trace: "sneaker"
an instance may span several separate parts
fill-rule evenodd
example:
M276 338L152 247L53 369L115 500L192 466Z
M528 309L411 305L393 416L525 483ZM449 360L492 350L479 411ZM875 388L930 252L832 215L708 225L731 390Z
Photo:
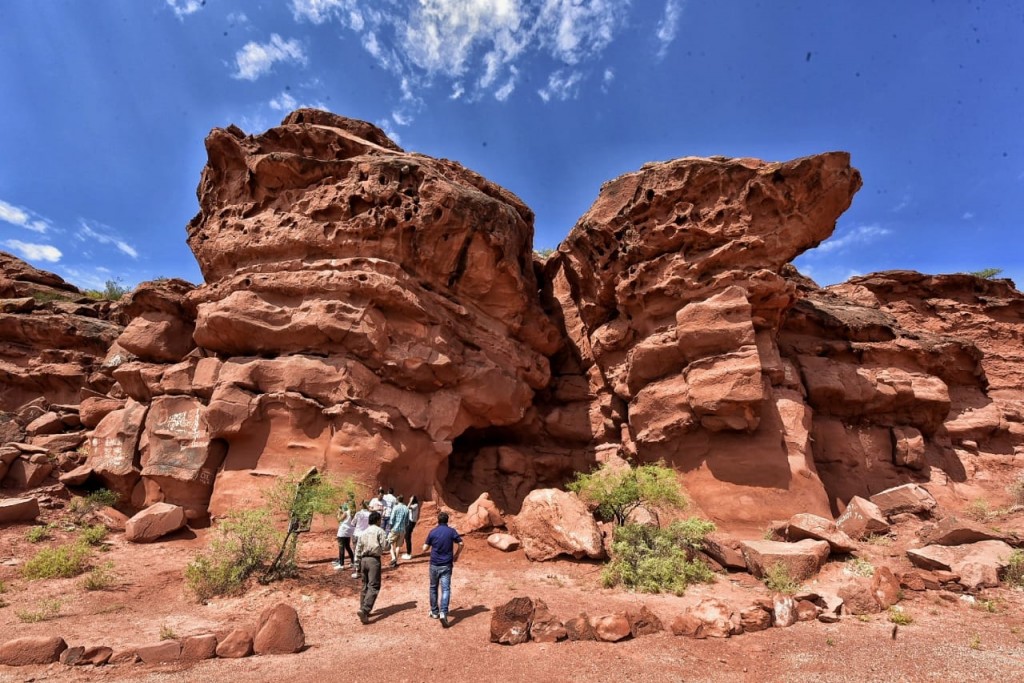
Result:
M362 624L368 624L369 622L368 616L366 612L360 609L357 613L359 619Z
M437 619L439 618L439 614L437 613L431 612L429 616L430 616L431 619Z
M449 628L450 624L445 614L440 614L439 617L440 622L443 628Z
M355 572L351 574L351 578L355 579L360 577L358 572Z
M340 563L336 561L332 563L332 565L333 569L337 570L341 570L345 567Z
M403 554L401 557L401 559L406 560L411 560L413 556L407 553L408 554Z

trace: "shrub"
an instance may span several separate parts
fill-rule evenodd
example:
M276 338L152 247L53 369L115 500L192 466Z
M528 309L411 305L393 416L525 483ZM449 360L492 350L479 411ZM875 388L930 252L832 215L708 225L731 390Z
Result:
M74 577L86 571L90 552L89 546L82 543L73 543L42 550L24 564L22 568L22 575L28 579L67 578Z
M908 625L913 622L913 618L898 605L894 605L889 608L888 615L888 620L892 623L899 625Z
M852 558L845 563L844 571L855 576L869 577L874 575L875 569L873 565L867 560L860 558Z
M1014 505L1024 505L1024 476L1021 476L1011 483L1008 490L1013 500Z
M68 511L78 523L101 507L108 507L116 505L120 500L120 495L105 488L101 488L88 494L83 497L76 497L72 498L67 507Z
M104 290L85 290L85 295L91 299L117 301L131 290L124 285L121 278L111 280L106 280Z
M1024 588L1024 550L1014 550L1008 560L1008 565L1004 571L1003 578L1004 582L1014 587L1020 588Z
M1003 272L1003 269L999 268L986 268L979 271L973 271L968 274L981 278L986 279L990 279L994 278Z
M187 566L185 572L186 584L199 600L204 602L214 596L231 594L239 592L250 575L266 567L272 556L273 549L281 540L281 534L274 529L270 511L264 507L232 514L219 523L209 548L195 557Z
M170 640L176 640L178 636L174 630L166 624L162 624L160 629L159 638L161 641Z
M94 567L86 576L82 583L82 587L86 590L90 591L105 590L112 586L115 579L113 572L113 562L105 562L104 564Z
M90 525L84 527L80 530L78 535L80 540L84 543L91 546L99 545L107 535L108 529L102 524Z
M619 526L625 525L629 513L642 505L665 506L684 509L689 503L681 491L674 471L660 463L635 467L621 467L611 468L604 466L590 473L579 473L573 481L568 484L568 489L574 492L581 498L597 505L598 513L606 518L613 518Z
M59 616L62 603L59 599L50 599L41 601L37 610L19 610L15 614L22 623L34 623L53 619Z
M791 575L788 568L779 561L766 569L763 579L766 586L774 592L785 594L795 594L800 588L800 583L795 580Z
M705 537L716 528L711 522L695 518L675 522L665 529L646 525L628 524L615 529L611 561L602 573L603 583L608 587L620 584L632 589L648 593L671 592L681 596L690 584L712 581L713 574L705 563L694 557L696 551L702 547Z
M50 538L49 529L44 526L32 526L26 533L26 539L31 543L38 543Z
M966 506L963 511L964 516L977 521L984 522L992 515L988 502L984 499L975 499Z

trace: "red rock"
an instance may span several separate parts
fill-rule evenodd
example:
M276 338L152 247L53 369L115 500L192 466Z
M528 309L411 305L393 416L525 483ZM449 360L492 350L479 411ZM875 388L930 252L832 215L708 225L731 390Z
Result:
M514 533L519 539L528 558L534 561L542 561L552 559L560 555L568 555L578 559L584 557L599 559L605 556L601 534L596 522L584 503L573 494L555 489L540 489L531 492L524 501L520 513L514 518Z
M127 521L125 528L125 540L136 543L149 543L184 527L186 523L185 510L179 506L163 503L156 503L138 513Z
M573 641L597 640L597 637L591 625L589 617L584 612L578 616L567 620L564 625L567 634L568 640Z
M530 635L530 629L534 615L534 602L528 597L517 597L504 604L495 607L492 611L490 626L490 642L510 645L514 645L526 642Z
M61 637L28 636L6 641L0 644L0 664L10 666L23 666L37 664L48 664L57 662L62 652L67 649L67 645Z
M924 437L919 430L913 427L902 426L892 428L894 464L921 471L926 465L926 445Z
M490 546L504 552L510 552L516 550L520 547L520 542L513 535L502 533L495 533L488 536L487 541Z
M60 653L58 660L62 665L71 666L78 664L86 649L82 646L77 646L75 647L67 647L64 651Z
M771 612L759 606L751 606L740 611L739 615L742 627L745 632L754 632L764 630L770 628L772 624L772 619Z
M64 426L58 413L50 411L33 420L25 427L25 431L28 436L55 434L63 431Z
M708 637L703 630L703 624L699 618L688 611L683 614L677 616L670 625L670 629L675 636L684 636L701 639Z
M81 666L89 665L94 666L103 666L109 661L113 653L112 648L105 646L94 646L85 648L81 656L75 664Z
M86 482L93 472L92 468L87 465L80 465L60 475L58 479L61 483L70 486L80 486Z
M883 514L890 517L902 513L926 513L932 511L936 506L936 501L927 490L916 484L907 484L886 490L871 496L871 502L875 503Z
M890 569L885 566L877 566L872 577L871 587L876 600L882 609L886 609L900 601L900 583Z
M181 653L180 660L187 662L192 662L210 659L216 656L216 652L218 640L215 634L203 634L186 637L181 640Z
M253 641L252 636L247 630L240 628L235 628L225 637L219 641L216 650L216 655L221 658L241 658L249 656L253 653Z
M731 609L719 600L712 598L704 598L696 606L687 609L682 618L673 623L672 630L677 635L690 635L697 638L728 638L732 633ZM694 629L694 619L698 625Z
M125 531L129 518L124 514L114 508L108 506L104 506L95 510L93 514L96 520L108 528L114 531Z
M127 500L131 495L141 471L136 467L136 452L148 406L129 400L124 409L111 412L97 425L89 442L89 458L87 463L107 488L120 494Z
M38 500L33 497L25 497L23 498L8 498L0 499L0 523L23 522L30 522L35 520L39 514L39 507Z
M648 609L646 605L642 605L637 609L631 609L626 612L626 616L629 621L631 633L634 638L654 634L664 630L662 622L658 616Z
M181 644L175 640L166 640L155 644L136 647L135 652L142 661L147 664L153 664L174 662L179 660L181 655Z
M811 514L804 513L793 516L789 521L786 533L790 541L797 541L805 539L820 540L828 542L832 552L839 553L848 553L856 549L856 543L846 534L838 529L836 523L831 520Z
M951 546L967 544L988 540L994 540L1007 541L1006 537L977 522L967 519L961 519L954 516L947 516L939 521L935 527L920 536L926 545L940 545Z
M479 530L505 526L499 509L490 498L489 494L484 492L468 508L464 525L464 532L469 533Z
M590 625L599 641L610 642L617 642L631 636L631 632L630 623L625 614L614 614L609 615L590 617Z
M821 612L820 608L812 602L805 600L801 600L797 602L796 607L797 617L798 621L812 621L816 620Z
M860 540L870 535L875 534L887 533L890 527L879 507L873 503L858 496L854 496L847 504L846 509L836 522L837 527L853 539Z
M804 581L815 575L829 556L830 547L827 542L807 539L794 543L788 543L773 541L742 541L741 547L749 569L757 577L763 577L768 569L777 564L784 566L793 580Z
M11 461L3 481L4 487L16 489L30 489L35 488L42 484L54 469L53 463L44 458L40 461L34 462L23 456Z
M942 586L937 578L931 571L920 569L906 570L908 571L897 572L896 576L899 581L900 587L914 591L937 590Z
M847 613L856 615L877 613L882 609L876 599L871 580L859 578L849 580L837 590L837 595L843 602L843 608Z
M253 648L256 654L290 654L298 652L305 647L305 636L297 613L293 607L284 603L280 603L263 612L259 619L253 644Z
M536 642L543 643L558 642L568 637L564 623L551 613L547 605L541 599L535 599L534 604L534 611L529 634L530 639Z
M110 413L125 408L125 400L102 396L95 396L84 398L79 406L80 419L83 425L88 428L94 428L99 425L103 418Z
M139 662L140 660L134 648L127 648L129 649L122 650L113 654L108 661L108 663L113 665L126 664L133 664Z

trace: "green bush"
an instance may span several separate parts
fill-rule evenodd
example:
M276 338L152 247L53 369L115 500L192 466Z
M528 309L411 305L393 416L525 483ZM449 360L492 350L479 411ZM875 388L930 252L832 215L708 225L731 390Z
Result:
M105 590L112 586L116 577L113 575L113 563L109 561L93 568L86 576L82 582L82 587L86 590L90 591Z
M862 558L852 558L846 562L844 568L846 572L855 576L868 577L874 576L875 568L869 561Z
M80 540L86 544L92 546L99 545L107 535L108 529L102 524L84 526L81 528L78 535Z
M28 579L67 578L74 577L86 571L91 551L88 545L81 543L74 543L41 550L22 566L22 575Z
M123 284L121 278L111 280L106 280L104 290L85 290L85 295L91 299L117 301L131 290Z
M39 543L50 538L49 529L45 526L32 526L26 533L26 539L31 543Z
M1012 586L1020 588L1024 588L1024 550L1014 550L1008 560L1008 564L1004 572L1003 578L1004 582Z
M282 534L275 530L271 513L264 507L232 514L219 523L208 549L195 557L187 566L185 572L186 584L199 600L204 602L214 596L232 594L240 591L249 577L266 566L272 558L275 546L281 542Z
M66 508L72 516L79 523L101 507L111 507L117 504L120 500L120 495L105 488L101 488L88 494L83 497L73 497Z
M619 526L625 525L629 513L642 505L667 506L683 510L689 503L680 489L675 471L660 463L635 467L619 467L611 468L604 466L590 473L579 473L573 481L568 484L568 489L574 492L582 499L597 505L598 513L607 519L613 518Z
M793 578L790 573L788 568L782 563L778 562L767 568L763 579L766 586L774 592L785 594L795 594L800 588L800 583Z
M621 584L635 590L652 593L671 592L681 596L691 584L712 581L713 574L707 565L695 557L695 552L701 548L707 535L716 529L711 522L695 518L675 522L665 529L645 525L629 524L615 528L612 550L612 560L602 572L603 584L609 587Z
M970 272L969 274L984 279L993 279L1003 272L1003 269L999 268L986 268L979 271Z
M908 625L913 622L913 618L898 605L894 605L889 608L888 619L891 623L899 625Z
M59 616L62 603L59 599L48 599L40 602L38 610L18 610L16 613L17 618L24 623L34 623L53 619Z

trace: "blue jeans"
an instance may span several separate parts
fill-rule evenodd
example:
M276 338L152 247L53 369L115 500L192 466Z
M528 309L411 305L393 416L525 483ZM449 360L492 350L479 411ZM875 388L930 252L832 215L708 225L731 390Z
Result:
M429 564L430 586L429 596L431 613L447 615L449 607L450 595L450 587L453 565L439 565ZM438 609L438 589L439 583L441 588L440 603L440 609Z

